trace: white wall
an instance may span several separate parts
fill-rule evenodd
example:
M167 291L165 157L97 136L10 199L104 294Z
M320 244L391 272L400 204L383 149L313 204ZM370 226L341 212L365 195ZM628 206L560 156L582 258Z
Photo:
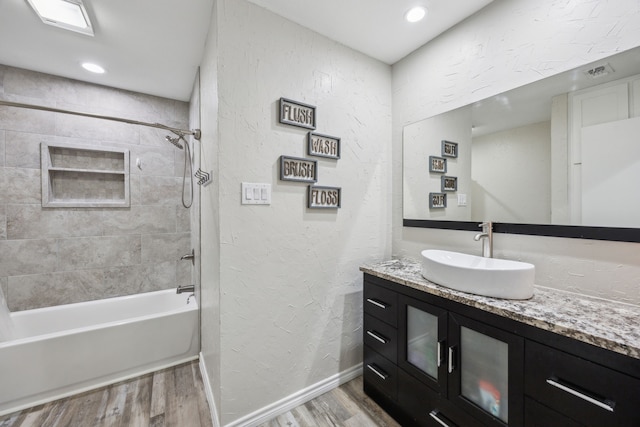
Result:
M402 129L405 125L485 98L636 46L640 37L640 3L636 0L623 0L612 2L593 0L570 1L564 0L496 0L486 8L393 66L393 256L417 258L419 251L432 245L472 253L479 253L480 249L471 232L402 228ZM513 235L496 235L494 243L495 256L530 261L536 265L536 280L538 284L640 304L640 252L637 244Z
M551 222L551 139L550 122L543 122L523 126L473 138L471 153L471 177L472 181L471 218L488 219L498 222L547 224Z
M207 365L219 363L219 377L213 367L208 376L220 396L219 409L223 426L362 362L362 276L358 266L390 257L391 67L355 52L243 0L219 0L212 28L202 73L203 125L203 164L217 165L219 196L211 186L202 189L203 291L203 351ZM342 138L342 159L336 160L318 158L319 185L342 187L342 208L338 210L310 210L306 208L306 184L279 181L278 156L306 157L306 130L278 124L277 101L282 96L317 106L317 131ZM273 189L271 206L241 206L240 191L242 181L270 183ZM219 122L217 143L207 132L215 131L216 116ZM217 80L218 105L206 105L214 95ZM217 250L219 254L219 272L207 263L214 263ZM219 295L219 319L215 314L216 291ZM218 162L211 161L217 150ZM219 320L219 326L207 324Z

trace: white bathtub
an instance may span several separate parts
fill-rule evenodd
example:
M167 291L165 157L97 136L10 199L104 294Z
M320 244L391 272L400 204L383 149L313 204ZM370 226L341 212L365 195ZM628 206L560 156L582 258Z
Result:
M196 359L199 351L198 307L194 297L187 305L188 293L176 294L175 289L155 292L11 313L13 324L13 339L0 343L0 416L8 413L188 361Z

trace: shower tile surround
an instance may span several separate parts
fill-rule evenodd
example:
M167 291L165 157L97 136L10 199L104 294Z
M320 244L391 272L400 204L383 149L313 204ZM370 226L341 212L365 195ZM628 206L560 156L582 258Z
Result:
M628 304L570 293L558 290L536 286L533 298L526 300L507 300L480 296L458 291L437 285L423 278L421 274L421 264L410 259L388 261L360 267L362 272L431 294L439 296L520 322L635 358L640 360L640 328L636 320L640 317L640 307Z
M0 285L6 296L10 310L15 311L159 290L191 283L191 271L179 257L191 251L190 234L190 214L181 204L183 152L164 141L165 131L120 123L55 113L5 107L0 107ZM130 149L131 160L130 175L131 208L41 208L40 145L41 141L52 144L66 143L104 148ZM161 122L174 127L188 128L188 103L110 88L0 65L0 95L2 99L91 113L122 117L149 122ZM142 163L139 169L135 164L138 157Z

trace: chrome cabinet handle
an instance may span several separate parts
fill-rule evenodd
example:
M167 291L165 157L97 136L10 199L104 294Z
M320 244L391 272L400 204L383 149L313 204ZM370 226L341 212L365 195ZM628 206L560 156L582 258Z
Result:
M382 379L385 380L387 379L388 375L384 373L381 372L370 364L367 364L367 368L369 369Z
M383 344L387 344L387 340L382 337L374 332L367 330L367 334L370 336Z
M453 346L448 348L448 373L452 373L455 368L455 363L454 359L455 355L455 346Z
M443 348L445 342L444 340L442 341L438 341L437 344L437 366L438 368L441 367L444 357L443 359L442 346Z
M368 302L380 308L385 309L388 307L384 304L375 300L371 299L368 298L367 301Z
M609 401L603 402L587 395L572 388L567 385L563 384L558 380L552 377L545 381L550 385L573 395L581 399L593 404L610 412L614 412L614 407L615 403Z
M451 427L437 416L439 412L436 410L434 410L429 413L429 414L431 418L432 418L438 423L444 427Z

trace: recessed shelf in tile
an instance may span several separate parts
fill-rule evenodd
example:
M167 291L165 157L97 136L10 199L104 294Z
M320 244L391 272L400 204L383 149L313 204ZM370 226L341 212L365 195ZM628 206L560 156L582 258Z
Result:
M42 207L130 207L129 182L129 150L114 148L99 148L79 146L68 144L58 144L54 145L41 143L42 190Z

